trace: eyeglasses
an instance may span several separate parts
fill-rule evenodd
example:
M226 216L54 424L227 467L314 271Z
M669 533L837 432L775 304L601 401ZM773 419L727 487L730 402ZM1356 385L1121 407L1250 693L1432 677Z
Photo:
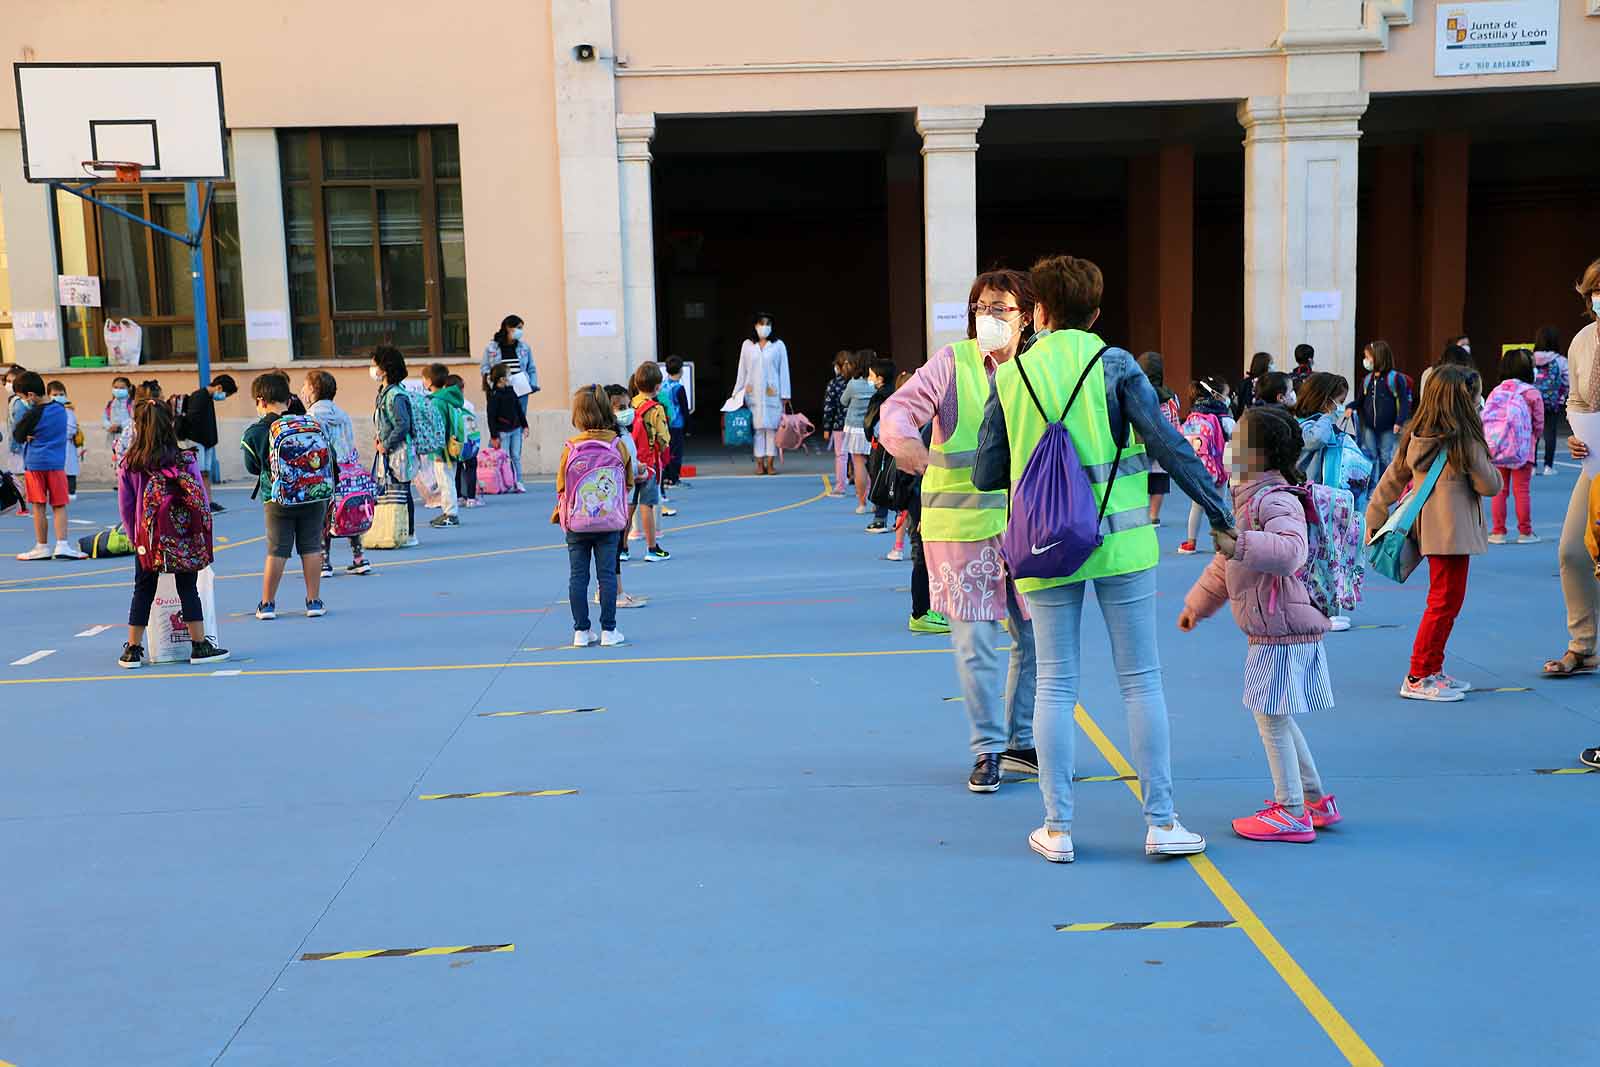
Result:
M975 315L989 315L1002 316L1021 311L1020 307L998 304L971 303L968 309Z

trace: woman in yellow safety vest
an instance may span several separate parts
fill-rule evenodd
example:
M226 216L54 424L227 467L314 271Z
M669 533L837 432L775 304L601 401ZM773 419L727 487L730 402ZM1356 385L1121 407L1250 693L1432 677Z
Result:
M1159 544L1148 513L1147 475L1153 458L1207 512L1220 550L1233 551L1232 511L1190 446L1162 414L1155 391L1129 352L1109 346L1090 330L1099 316L1104 287L1100 269L1088 260L1059 255L1038 261L1029 274L1034 293L1035 341L1016 359L998 368L980 431L973 480L979 490L1004 489L1018 481L1047 427L1017 367L1022 366L1045 411L1067 411L1063 421L1104 512L1100 532L1104 541L1074 574L1018 580L1035 626L1038 665L1036 730L1045 823L1028 836L1032 849L1051 862L1072 862L1074 715L1080 682L1080 625L1086 584L1092 581L1107 631L1128 721L1134 761L1142 785L1148 855L1194 854L1205 850L1205 838L1182 827L1173 809L1169 729L1156 637L1155 600ZM1069 410L1068 401L1081 379L1083 388Z
M998 790L1002 769L1036 775L1038 767L1032 730L1034 698L1033 629L1024 603L1006 574L998 545L1007 515L1005 492L980 493L972 484L972 466L982 414L996 369L1014 356L1026 332L1034 301L1026 274L1005 269L979 275L970 289L968 339L942 348L881 406L878 436L901 470L922 475L919 536L928 574L929 611L947 618L964 706L971 724L970 743L975 762L968 781L969 790L986 793ZM1002 675L997 650L999 631L1008 619L1015 646L1007 675ZM910 620L913 632L944 632L928 625L926 616ZM931 444L924 444L923 428L931 423Z

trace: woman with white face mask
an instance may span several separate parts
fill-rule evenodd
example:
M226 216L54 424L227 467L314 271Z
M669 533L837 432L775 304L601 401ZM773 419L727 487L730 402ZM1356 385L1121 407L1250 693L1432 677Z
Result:
M1589 521L1588 508L1593 475L1580 471L1570 499L1561 534L1558 554L1563 596L1566 608L1569 645L1561 657L1543 664L1545 677L1563 677L1594 673L1600 664L1597 648L1597 618L1600 614L1600 584L1584 540ZM1567 353L1571 387L1567 402L1568 416L1600 414L1600 295L1600 258L1590 264L1576 287L1590 321L1574 338ZM1593 444L1580 438L1575 430L1568 443L1573 459L1585 460L1600 442ZM1588 765L1600 767L1600 750L1586 748L1580 758Z
M486 401L490 391L489 376L494 364L506 365L508 379L514 388L523 384L515 375L526 375L529 392L519 392L519 404L526 417L529 395L539 391L536 367L529 347L524 340L524 320L518 315L508 315L502 321L500 328L486 347L480 363L480 368Z
M754 317L750 335L741 346L737 378L730 400L740 401L751 411L754 434L753 449L757 475L776 475L776 432L785 409L792 397L787 351L783 341L775 337L773 318L769 313L761 312Z

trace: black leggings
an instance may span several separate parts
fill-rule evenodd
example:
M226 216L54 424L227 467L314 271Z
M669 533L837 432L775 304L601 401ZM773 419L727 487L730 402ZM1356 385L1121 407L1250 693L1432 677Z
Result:
M920 529L920 484L908 509L908 529L911 545L913 566L911 584L912 617L920 619L931 610L929 583L929 574L925 560Z
M471 460L464 460L456 464L455 482L458 499L465 500L475 500L477 496L477 468L476 459Z
M1544 466L1549 467L1554 467L1556 441L1563 419L1563 411L1558 408L1551 408L1547 406L1545 410L1545 415L1543 436L1544 446Z
M128 625L143 627L148 626L160 574L143 569L136 562L133 595L129 610ZM173 573L185 623L203 622L203 610L197 590L197 574L193 572Z

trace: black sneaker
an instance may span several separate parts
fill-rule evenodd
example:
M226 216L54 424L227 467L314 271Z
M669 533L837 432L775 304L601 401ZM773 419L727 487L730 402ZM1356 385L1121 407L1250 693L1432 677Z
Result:
M1579 757L1579 761L1585 765L1592 768L1600 769L1600 747L1588 748L1582 751Z
M371 569L371 564L364 556L351 563L346 569L346 573L357 575L365 575L370 573Z
M228 510L225 506L214 500L210 502L210 511L213 513L222 513Z
M125 643L117 664L124 669L140 669L144 664L144 648L140 645Z
M326 558L322 566L321 573L321 577L326 578L330 578L334 577L334 570L330 562Z
M889 529L885 522L874 520L865 527L865 532L870 534L885 533Z
M992 753L979 755L975 763L968 782L969 791L983 793L992 793L998 790L1001 780L1001 755Z
M1001 770L1028 775L1037 775L1039 771L1036 747L1026 749L1008 749L1001 757Z
M452 525L450 516L442 514L430 520L429 525L435 528L443 528Z
M190 662L192 664L202 664L220 662L229 659L230 651L218 647L208 640L203 640L192 644Z

